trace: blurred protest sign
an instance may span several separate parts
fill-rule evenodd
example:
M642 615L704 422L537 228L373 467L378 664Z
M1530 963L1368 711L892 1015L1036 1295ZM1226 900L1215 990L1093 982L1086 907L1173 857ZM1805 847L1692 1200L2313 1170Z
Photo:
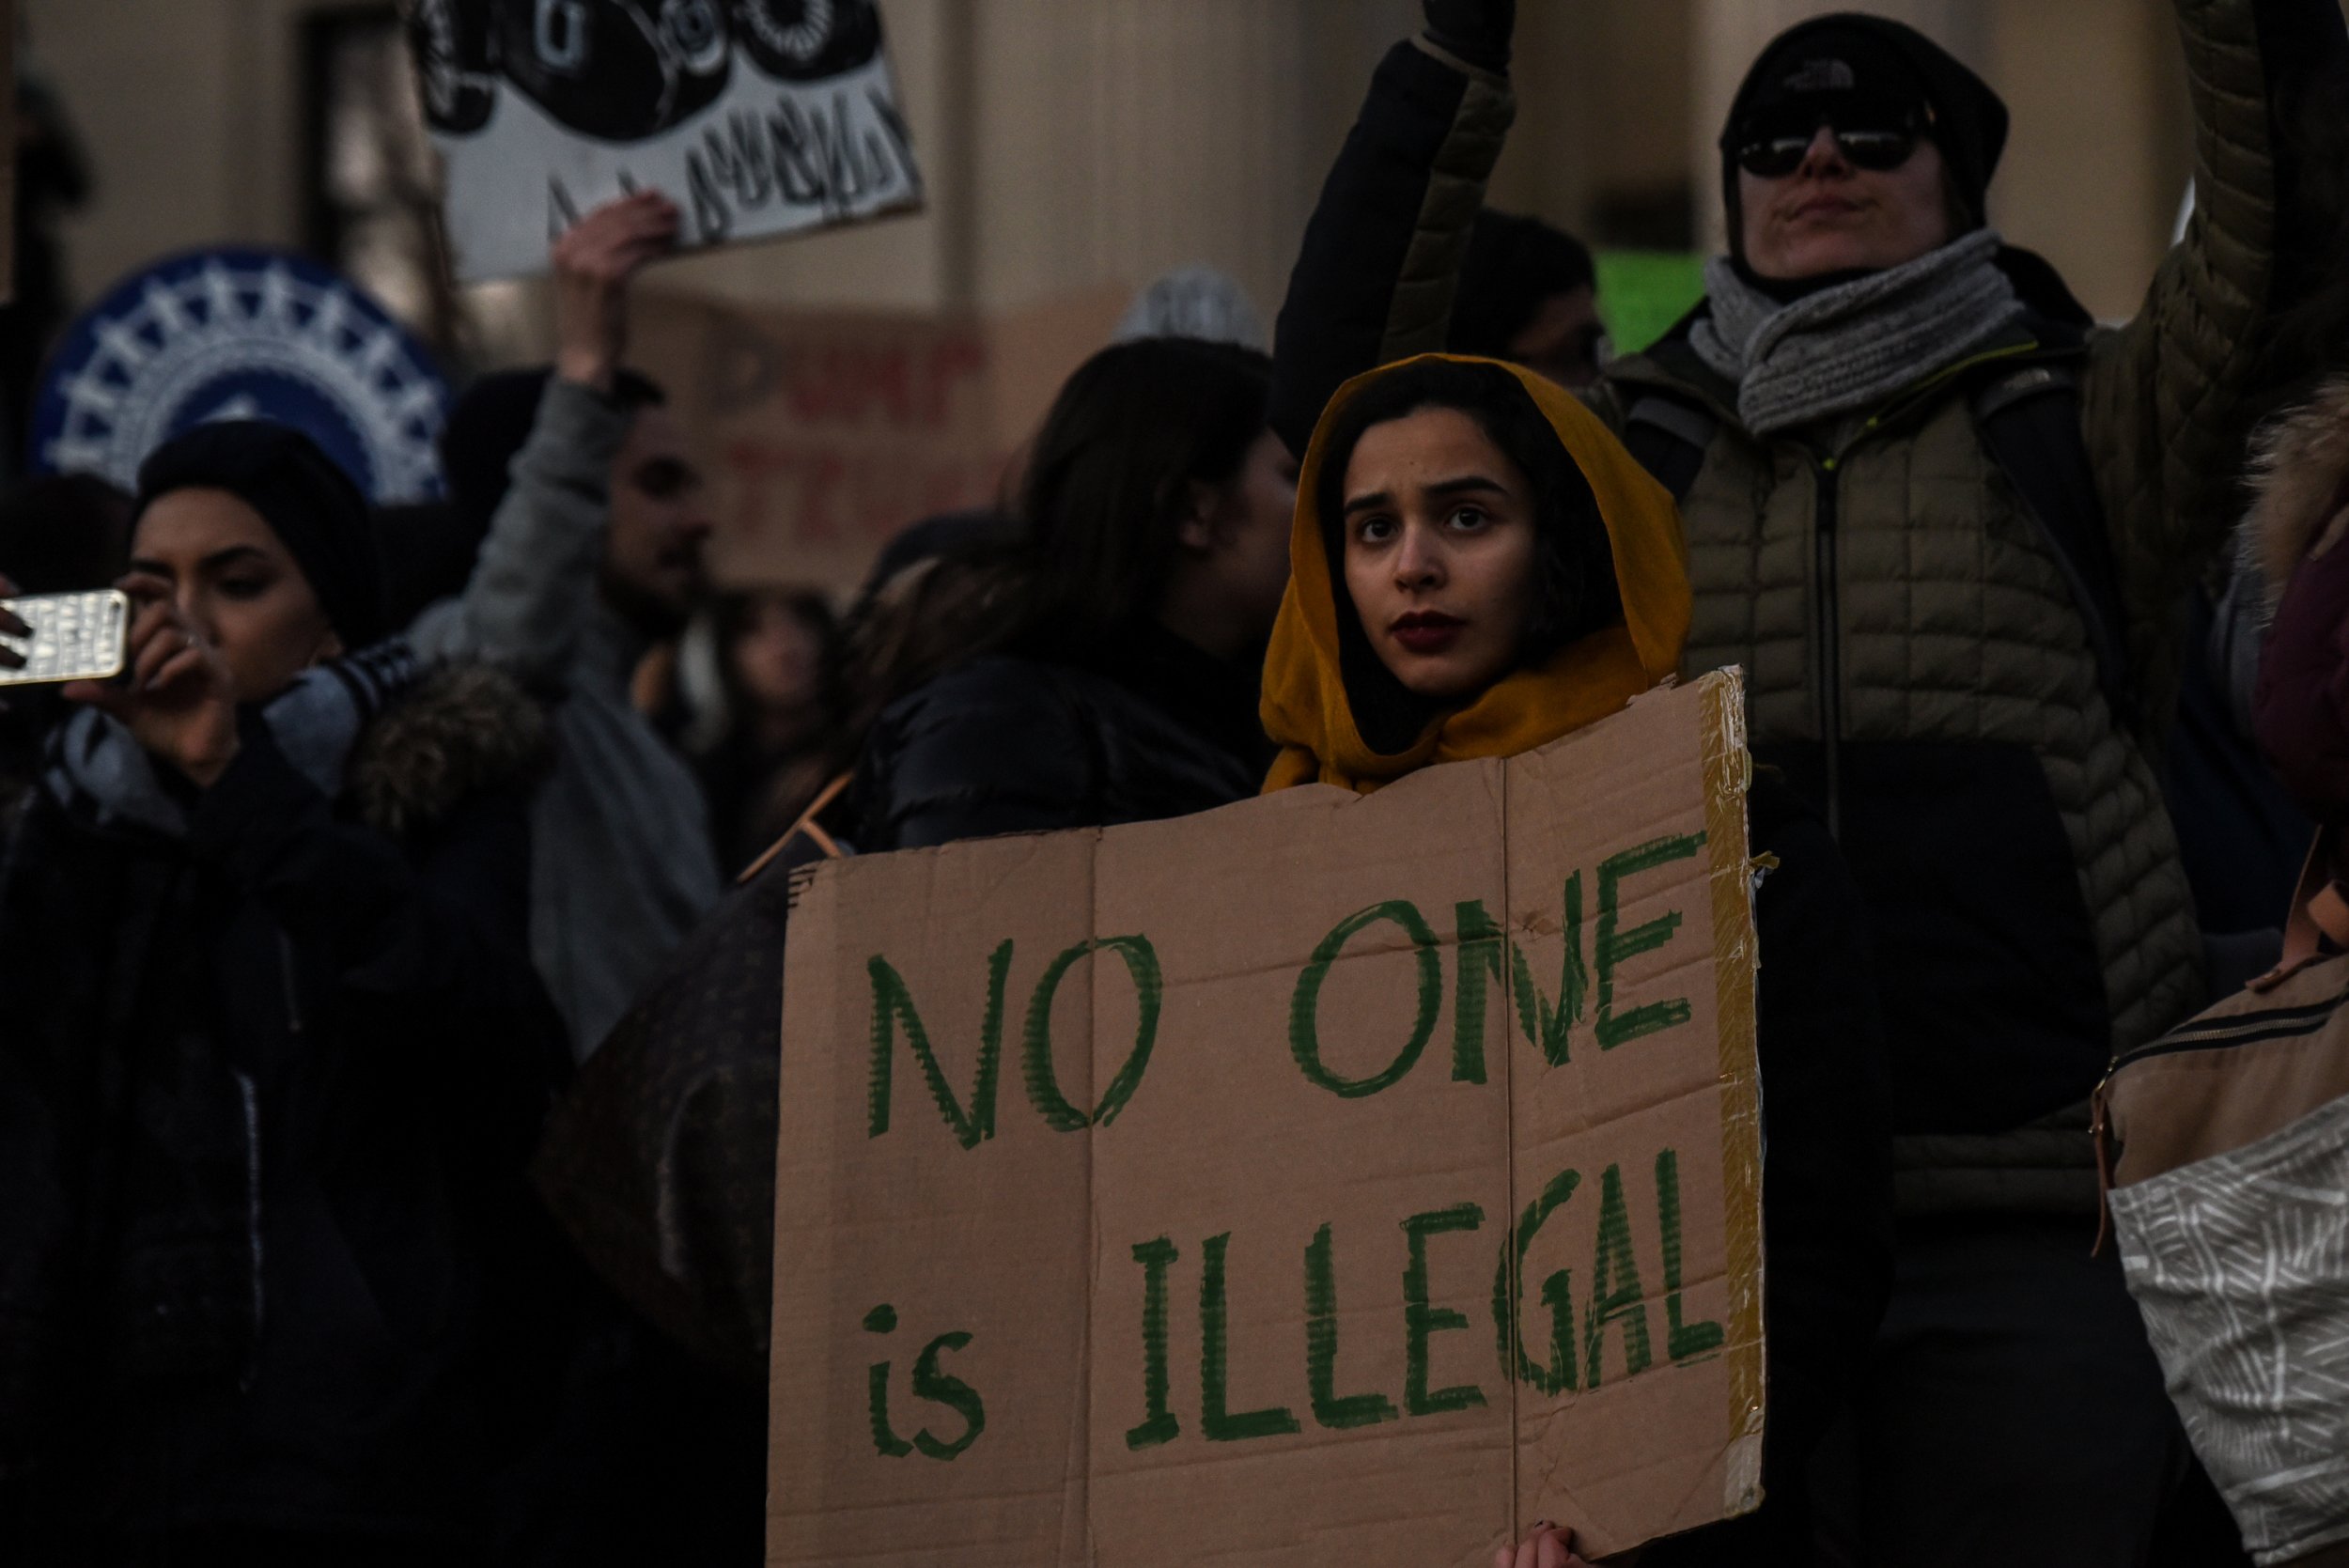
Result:
M1540 1517L1569 1524L1594 1558L1755 1506L1764 1406L1753 929L1740 684L1726 672L1641 699L1620 716L1527 755L1425 769L1367 798L1315 785L1174 821L986 841L819 864L796 890L785 983L770 1395L770 1563L1296 1565L1355 1561L1470 1566Z
M1704 296L1703 256L1691 252L1602 250L1595 254L1597 307L1617 353L1641 352L1659 338Z
M647 287L633 304L630 358L661 381L711 476L716 531L709 549L713 572L728 583L793 582L848 591L861 582L879 547L900 529L923 517L995 503L1009 462L1068 373L1104 342L1127 297L1124 289L1103 289L988 318L919 314L746 307Z
M294 427L312 438L378 504L408 503L436 497L442 486L437 443L450 395L428 350L377 303L338 273L293 252L235 247L188 252L161 260L121 280L70 327L50 357L33 410L29 455L37 472L89 472L130 489L147 454L194 424L225 419L263 418Z
M875 0L412 0L408 23L428 122L445 163L447 233L459 278L468 282L543 271L550 241L592 208L631 190L656 188L671 195L682 211L680 243L688 249L830 225L919 205L922 187L882 42Z

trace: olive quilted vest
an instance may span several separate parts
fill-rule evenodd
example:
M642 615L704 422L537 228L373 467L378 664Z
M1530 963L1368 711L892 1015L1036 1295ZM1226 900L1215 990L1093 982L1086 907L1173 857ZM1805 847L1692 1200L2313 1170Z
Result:
M2113 1051L2153 1037L2200 1002L2201 943L2165 804L2142 748L2108 709L2086 628L2058 558L1976 431L1967 374L1947 375L1868 415L1764 441L1739 428L1723 394L1649 358L1617 366L1596 403L1617 425L1643 393L1705 408L1716 430L1682 505L1696 602L1684 673L1743 666L1756 758L1782 768L1835 830L1868 898L1894 1066L1906 1209L2085 1208L2093 1203L2092 1169L2078 1106Z

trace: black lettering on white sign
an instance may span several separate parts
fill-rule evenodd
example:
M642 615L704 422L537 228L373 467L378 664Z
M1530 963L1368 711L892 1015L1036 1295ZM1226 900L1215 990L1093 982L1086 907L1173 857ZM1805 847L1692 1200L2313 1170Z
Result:
M550 241L587 210L630 189L658 188L684 210L684 243L693 247L838 224L919 204L921 181L883 49L880 17L873 0L412 0L408 23L427 119L445 158L449 231L460 277L474 279L540 271Z

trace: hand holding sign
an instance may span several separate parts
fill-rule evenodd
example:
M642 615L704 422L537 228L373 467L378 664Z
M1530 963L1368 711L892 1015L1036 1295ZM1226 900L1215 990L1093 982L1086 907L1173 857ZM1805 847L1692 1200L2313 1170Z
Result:
M675 204L657 192L640 192L600 206L557 240L552 248L558 346L555 367L561 378L608 393L627 348L627 289L640 268L675 249L679 216Z
M1514 1547L1503 1546L1494 1551L1494 1568L1591 1568L1585 1560L1572 1552L1572 1532L1545 1521L1537 1525L1525 1540Z
M539 271L550 259L550 242L615 193L660 189L678 203L677 242L686 249L827 225L918 206L921 185L882 46L880 18L873 0L413 0L408 23L427 121L445 160L448 230L459 277L466 281Z

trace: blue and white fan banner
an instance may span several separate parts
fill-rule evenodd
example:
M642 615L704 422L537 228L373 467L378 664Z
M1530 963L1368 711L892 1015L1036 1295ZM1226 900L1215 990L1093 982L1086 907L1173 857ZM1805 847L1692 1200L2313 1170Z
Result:
M173 436L202 422L240 418L270 419L307 433L379 505L428 500L441 492L437 440L447 411L450 389L421 343L348 280L316 262L287 252L226 247L176 255L123 280L71 326L52 356L35 401L30 457L38 472L91 472L130 489L146 456Z
M444 162L446 228L457 275L467 282L543 272L551 241L594 207L634 190L660 189L681 209L680 245L692 249L831 225L919 206L922 184L895 93L875 0L409 0L408 24L426 120Z

